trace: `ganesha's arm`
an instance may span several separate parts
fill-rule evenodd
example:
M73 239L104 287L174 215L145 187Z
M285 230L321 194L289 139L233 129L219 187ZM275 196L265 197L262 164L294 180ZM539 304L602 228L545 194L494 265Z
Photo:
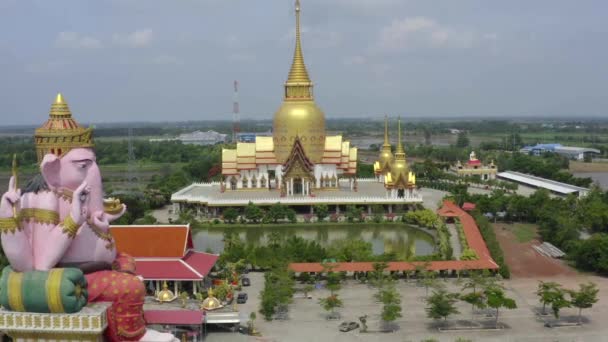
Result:
M34 234L33 247L35 252L34 257L34 269L41 270L45 271L55 267L64 255L70 246L80 226L75 222L70 213L62 221L56 224L37 224Z
M21 272L33 270L33 255L29 237L16 218L12 217L8 217L6 218L0 218L0 236L2 248L10 264L15 270Z

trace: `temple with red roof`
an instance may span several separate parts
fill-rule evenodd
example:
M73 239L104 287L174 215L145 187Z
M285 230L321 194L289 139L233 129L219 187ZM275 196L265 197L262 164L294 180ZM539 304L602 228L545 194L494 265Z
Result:
M495 179L497 172L497 168L492 160L489 165L484 165L480 160L476 158L476 154L473 150L469 156L469 160L464 164L459 161L453 166L449 169L454 173L461 177L479 175L481 179L485 181Z
M143 277L145 281L151 281L155 283L156 291L160 290L162 281L174 281L174 293L178 293L178 283L185 282L192 282L194 292L196 292L197 284L201 285L218 259L218 255L194 251L190 225L111 225L110 232L115 239L117 251L129 254L136 259L136 273Z

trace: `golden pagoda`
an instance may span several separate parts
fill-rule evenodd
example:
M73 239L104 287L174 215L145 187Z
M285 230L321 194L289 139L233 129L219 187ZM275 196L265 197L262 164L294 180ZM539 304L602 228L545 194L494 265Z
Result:
M394 160L390 167L390 171L386 175L384 182L387 189L397 191L397 197L404 197L404 189L412 189L415 185L416 179L415 175L411 172L409 170L406 159L406 154L401 139L401 121L399 117L398 124L398 144L395 153Z
M223 307L218 299L213 296L213 290L211 287L208 291L208 297L204 299L201 305L201 309L208 311L214 310Z
M384 142L380 150L379 158L374 164L374 172L377 177L383 176L390 171L391 165L394 159L392 152L392 147L389 141L388 130L388 118L386 115L385 117L384 138Z
M304 62L301 43L300 24L300 1L296 0L295 6L296 26L295 49L291 67L287 80L284 85L284 96L282 105L275 114L273 124L273 136L256 136L255 142L238 142L235 149L222 149L222 191L241 190L279 190L282 196L313 196L313 190L335 190L339 188L339 178L348 178L351 191L356 189L357 156L358 150L340 135L327 136L325 130L325 115L316 104L313 97L313 86ZM296 149L298 160L306 160L307 168L296 170L290 166Z
M301 46L300 23L300 1L296 0L295 6L296 26L295 49L291 68L285 86L283 103L275 114L273 124L273 138L276 158L279 163L284 163L288 157L297 135L299 137L308 158L314 163L321 163L324 153L326 133L325 128L325 115L315 102L313 96L313 84L310 79L305 65Z
M156 300L162 303L163 302L170 302L176 299L177 297L172 291L168 289L168 286L166 281L164 281L163 286L163 290L159 291L156 297Z
M54 102L51 106L49 118L42 127L35 129L35 140L38 162L41 162L44 156L49 153L54 154L60 157L75 148L80 148L93 147L92 129L80 126L73 118L67 103L64 99L61 93L58 93Z

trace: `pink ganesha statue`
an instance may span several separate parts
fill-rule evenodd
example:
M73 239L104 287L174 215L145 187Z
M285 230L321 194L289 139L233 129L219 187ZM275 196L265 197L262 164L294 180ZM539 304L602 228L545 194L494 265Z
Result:
M126 209L125 204L110 213L104 211L104 204L102 180L93 147L92 130L83 128L73 119L69 109L60 93L51 107L49 120L35 132L35 141L41 174L37 176L23 189L18 189L16 176L11 177L8 191L1 196L0 207L1 244L13 271L19 272L44 271L63 267L78 268L83 271L87 286L88 302L113 302L107 312L108 326L104 339L112 341L177 341L173 335L146 329L143 313L145 287L141 278L135 275L135 263L133 258L125 254L117 253L114 242L109 232L109 224L123 215Z

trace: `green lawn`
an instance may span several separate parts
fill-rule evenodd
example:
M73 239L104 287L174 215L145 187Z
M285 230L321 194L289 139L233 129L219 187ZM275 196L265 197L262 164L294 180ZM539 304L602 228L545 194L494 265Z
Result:
M517 223L513 225L513 232L516 237L518 242L523 243L528 242L535 238L536 236L536 225L532 224Z

